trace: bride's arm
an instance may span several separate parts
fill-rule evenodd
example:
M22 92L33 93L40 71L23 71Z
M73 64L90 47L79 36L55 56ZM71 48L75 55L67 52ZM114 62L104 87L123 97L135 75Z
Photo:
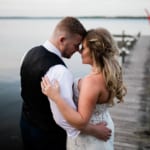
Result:
M79 115L79 119L81 122L77 123L80 125L75 124L78 122L74 122L76 121L73 115L74 114L68 113L66 110L66 114L64 114L65 112L63 111L67 108L64 108L60 107L62 111L63 116L64 115L66 115L66 121L67 119L70 124L70 122L69 118L72 119L73 119L72 125L77 128L81 130L80 131L93 136L101 140L107 141L110 138L111 134L111 130L106 126L107 124L103 122L95 125L91 124L83 125L87 123L82 124L82 127L81 124L79 123L84 122L80 116L78 113L77 114L77 118L78 116ZM50 87L48 87L52 85L50 84L49 83L48 79L44 79L42 83L41 81L41 85L43 93L48 96L48 92ZM55 84L55 88L57 88L52 92L51 90L51 96L55 98L56 97L61 95L57 94L59 93L59 89L57 84ZM81 88L81 84L80 83L82 82L78 82L79 86L78 85L79 90ZM72 110L70 107L69 109L71 109L71 112L73 111L73 113L77 111L75 110ZM68 108L68 106L64 106L67 107L68 110ZM62 104L65 105L67 104ZM68 116L68 120L67 118ZM59 97L58 98L59 100ZM60 99L61 101L61 98Z
M102 122L97 124L93 125L95 124L91 124L87 123L89 124L83 129L82 129L81 133L82 132L86 134L91 135L101 140L106 141L110 138L111 134L111 131L108 127L107 129L107 124L106 122ZM73 85L74 89L73 87L74 99L75 103L78 104L78 99L80 88L81 88L82 80L81 78L76 78L74 82L74 87Z
M78 104L78 109L77 111L68 105L68 103L61 97L60 92L59 85L57 81L56 82L56 83L52 85L53 84L49 82L48 78L44 78L42 84L41 82L42 89L44 94L48 96L51 100L55 101L55 102L59 109L62 114L69 123L70 124L76 128L81 130L85 128L85 127L88 123L94 108L96 103L97 98L95 93L95 89L92 87L91 89L91 81L84 79L82 82L82 86L80 90L80 94Z

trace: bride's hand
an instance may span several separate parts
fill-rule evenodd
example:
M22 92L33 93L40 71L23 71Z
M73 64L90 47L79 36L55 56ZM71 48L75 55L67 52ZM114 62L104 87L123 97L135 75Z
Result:
M60 89L59 84L57 80L54 80L50 82L47 76L45 77L43 77L41 83L42 93L49 97L51 100L56 101L58 97L59 99L60 96Z

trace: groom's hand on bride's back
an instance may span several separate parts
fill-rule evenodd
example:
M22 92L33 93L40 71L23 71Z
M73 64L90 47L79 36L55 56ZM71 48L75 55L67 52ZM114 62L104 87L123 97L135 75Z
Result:
M95 124L90 124L90 123L84 128L83 128L82 132L89 135L93 136L99 139L100 140L106 141L110 138L112 130L107 127L107 123L106 122L102 122L97 124L93 125Z
M106 141L110 138L111 134L111 128L110 130L107 126L107 123L105 122L100 123L95 125L94 125L96 129L97 127L97 133L95 133L95 137L96 137L101 140Z

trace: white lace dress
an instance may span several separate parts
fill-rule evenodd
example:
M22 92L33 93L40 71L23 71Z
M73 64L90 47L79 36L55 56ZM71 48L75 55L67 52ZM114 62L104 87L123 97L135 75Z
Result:
M103 121L106 121L107 123L108 129L109 127L112 131L112 135L108 141L106 142L98 139L92 136L91 136L81 133L75 138L68 137L67 140L67 150L114 150L114 146L113 148L114 142L114 125L110 115L108 111L108 107L107 104L97 104L90 120L90 123L95 124L99 123ZM78 80L76 79L74 83L74 88L73 86L74 94L74 99L76 103L78 98L79 92L77 88L77 86Z

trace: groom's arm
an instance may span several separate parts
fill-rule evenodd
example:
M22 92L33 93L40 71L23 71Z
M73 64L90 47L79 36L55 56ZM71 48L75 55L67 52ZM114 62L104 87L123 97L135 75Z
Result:
M101 140L107 141L110 137L111 135L111 131L108 127L107 129L107 125L106 127L107 124L103 122L95 125L91 124L89 124L81 131L84 132L86 134L91 135Z

